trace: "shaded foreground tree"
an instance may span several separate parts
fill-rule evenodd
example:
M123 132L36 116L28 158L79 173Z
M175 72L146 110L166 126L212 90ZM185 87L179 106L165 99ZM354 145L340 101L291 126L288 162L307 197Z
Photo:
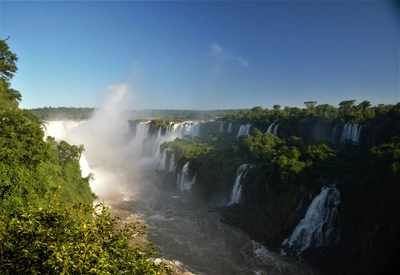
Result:
M43 208L32 206L20 211L13 217L0 216L0 274L6 274L137 274L170 274L170 270L163 261L157 262L150 258L156 254L154 247L149 240L144 243L145 247L140 244L132 245L133 239L143 234L144 225L137 223L133 223L117 227L118 217L112 218L108 208L101 204L94 207L82 204L71 208L60 202L57 193L52 202L47 206Z

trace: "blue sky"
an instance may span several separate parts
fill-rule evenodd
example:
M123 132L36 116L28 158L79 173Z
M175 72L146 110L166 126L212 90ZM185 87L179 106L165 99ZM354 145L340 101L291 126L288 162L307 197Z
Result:
M260 106L271 109L273 105L302 107L304 101L316 100L319 104L327 103L337 107L340 101L355 99L358 103L367 100L374 104L394 104L400 101L399 82L399 15L394 2L358 1L345 2L341 1L236 1L145 1L0 1L0 39L12 36L8 41L11 50L19 56L18 64L19 70L13 80L13 87L20 91L23 97L21 108L52 107L99 107L110 85L127 85L134 98L129 109L238 109Z

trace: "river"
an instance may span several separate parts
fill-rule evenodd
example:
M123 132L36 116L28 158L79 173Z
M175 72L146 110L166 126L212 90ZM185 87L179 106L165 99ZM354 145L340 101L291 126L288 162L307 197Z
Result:
M99 167L92 170L100 181L106 176L106 181L101 182L109 187L101 189L97 186L97 190L102 190L99 195L100 200L108 204L114 214L120 214L124 221L140 221L148 225L148 235L159 252L159 257L176 263L186 270L193 274L207 275L222 274L320 274L316 269L298 262L294 259L283 257L276 253L268 250L258 242L251 240L249 236L237 228L220 222L219 214L210 210L205 202L196 197L193 193L164 186L155 175L156 170L148 168L134 169L119 169L114 173L109 166L107 170Z

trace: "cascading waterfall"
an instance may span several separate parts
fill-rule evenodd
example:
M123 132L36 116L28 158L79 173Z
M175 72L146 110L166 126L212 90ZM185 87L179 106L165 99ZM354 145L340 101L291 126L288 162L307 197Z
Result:
M46 140L47 136L51 136L55 138L55 140L59 141L64 140L68 140L68 134L74 129L86 122L87 121L46 121L42 127L45 133L45 138Z
M352 124L348 123L344 125L341 135L340 139L340 143L343 143L347 141L358 143L361 131L362 126L360 126L357 124Z
M278 125L272 124L268 127L266 134L267 133L269 133L275 135L273 136L277 136L277 134L279 123Z
M173 172L175 168L175 157L174 157L175 155L173 151L172 151L169 162L169 172Z
M250 129L250 126L251 128L252 124L245 124L247 125L242 125L239 130L237 136L237 138L241 136L242 135L247 135L249 133Z
M82 154L81 154L79 162L80 163L81 173L82 177L84 178L88 177L91 172L92 172L86 159L84 155Z
M190 191L192 186L195 182L196 178L196 174L193 178L194 179L190 179L189 174L189 162L187 162L183 167L181 171L178 173L177 180L177 188L180 190L185 191L183 190Z
M193 136L199 136L201 128L200 123L191 121L179 123L173 123L167 126L164 134L162 134L162 124L155 135L149 135L150 127L150 121L146 122L141 122L137 123L136 128L136 134L130 143L128 147L128 151L139 157L150 158L154 160L154 162L158 162L158 169L163 170L173 169L167 164L168 160L162 158L167 156L163 156L159 149L162 143L175 140L177 138L181 138L186 135ZM166 161L166 163L160 163Z
M252 165L248 164L242 164L238 169L236 175L236 180L232 190L231 196L228 205L231 205L240 202L242 185L241 182L241 181L245 176L248 170L248 169L252 167Z
M272 134L272 129L274 125L273 122L268 128L266 133L268 133Z
M228 130L227 131L228 133L232 133L232 123L229 123Z
M167 161L166 156L167 149L164 149L161 155L161 157L160 161L158 165L158 169L161 170L166 170L166 165Z
M68 134L74 129L78 127L86 121L49 121L45 122L42 128L45 134L44 139L46 140L48 136L54 137L57 142L64 140L71 143L71 137L68 137ZM90 168L86 159L85 155L82 153L79 160L81 171L82 177L86 178L92 172Z
M278 130L279 124L274 127L273 135L276 136L278 135Z
M282 248L289 247L296 249L298 257L306 248L313 247L324 247L322 246L337 244L340 238L340 225L337 207L340 202L340 193L338 189L333 186L324 186L322 189L320 194L314 198L304 217L297 226L290 237L284 240L282 244Z

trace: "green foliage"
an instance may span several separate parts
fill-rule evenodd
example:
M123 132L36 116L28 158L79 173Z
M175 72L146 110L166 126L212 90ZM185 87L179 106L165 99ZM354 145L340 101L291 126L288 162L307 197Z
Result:
M132 245L134 239L145 233L143 225L136 223L118 226L118 217L112 218L108 208L101 204L94 207L87 205L82 205L71 208L59 202L57 196L50 204L42 208L31 206L24 210L20 210L12 217L0 215L0 274L7 274L144 274L171 274L164 262L157 263L151 258L156 254L155 249L149 241L143 242L144 247L140 244Z
M95 110L94 108L74 108L60 107L56 108L50 107L43 107L45 108L40 108L30 109L30 111L34 114L41 120L59 120L63 119L76 120L82 120L89 119L93 114Z
M307 108L312 107L314 107L317 102L318 101L307 101L303 103L305 104Z
M161 145L160 148L161 151L171 149L179 161L176 171L179 172L185 164L186 162L190 162L189 165L189 172L193 177L193 171L197 171L205 155L213 151L214 147L213 143L214 142L210 143L206 140L202 140L197 137L188 136L180 139L178 138L171 142L166 142Z
M18 59L16 55L10 51L8 46L6 42L0 39L0 109L6 109L18 107L18 102L21 101L21 94L16 90L11 88L11 84L10 82L14 75L18 69L16 63Z
M79 162L80 155L84 149L83 146L72 146L62 140L59 145L54 139L49 138L47 144L43 139L44 134L37 120L31 121L26 117L35 118L29 111L22 111L18 109L0 111L0 197L0 209L6 209L11 212L16 208L21 207L29 203L35 205L40 205L45 204L48 198L57 186L62 186L62 196L65 202L72 203L84 202L89 203L93 201L94 196L90 189L89 183L90 177L83 179L81 173Z
M18 69L16 65L17 60L18 62L18 58L15 53L11 52L7 44L4 40L0 40L0 77L7 82L11 80Z

